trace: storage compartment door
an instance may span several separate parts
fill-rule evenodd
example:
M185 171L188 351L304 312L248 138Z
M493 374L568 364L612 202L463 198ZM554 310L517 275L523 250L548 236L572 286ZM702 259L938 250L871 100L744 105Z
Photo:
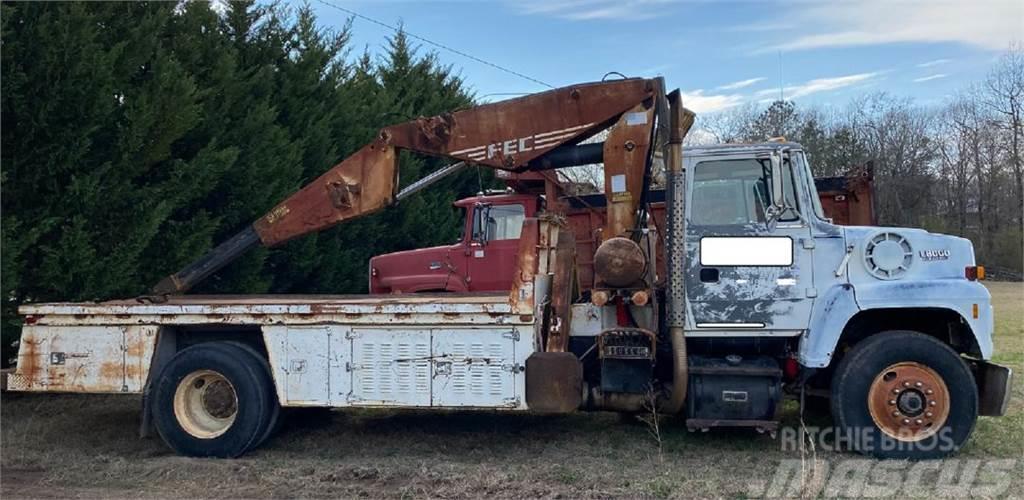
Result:
M125 383L125 327L85 326L68 327L54 326L25 326L22 333L15 376L9 381L11 390L114 393L129 392Z
M434 330L434 347L433 406L454 407L516 407L519 403L515 389L516 375L519 371L515 362L515 345L516 331L509 329L465 329L461 330Z
M284 404L292 406L327 406L332 404L343 404L349 393L350 374L346 370L350 352L349 341L346 335L349 330L346 326L313 325L309 326L270 326L263 328L280 400Z
M431 330L417 329L360 328L352 330L352 390L349 403L356 406L429 406L431 402Z

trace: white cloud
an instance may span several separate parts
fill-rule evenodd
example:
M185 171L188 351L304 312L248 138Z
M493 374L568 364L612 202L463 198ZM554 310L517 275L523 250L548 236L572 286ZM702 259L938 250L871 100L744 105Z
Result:
M881 74L880 72L871 72L833 77L813 79L806 82L804 84L784 87L783 94L786 99L794 99L817 93L836 90L869 81L875 78ZM756 95L762 97L768 97L778 92L778 89L767 89L756 92Z
M756 23L745 24L732 26L724 28L724 31L733 32L761 32L785 30L795 27L792 23L784 22L758 22Z
M939 65L945 64L952 61L949 59L936 59L931 61L925 62L915 66L919 68L924 68L933 67Z
M765 77L756 77L758 78L753 78L734 82L717 87L717 89L722 90L734 90L743 88L748 87L757 83L765 80Z
M930 81L938 79L945 78L948 74L935 74L919 78L913 80L913 82L918 83Z
M671 2L673 0L526 0L515 4L524 14L546 15L563 19L582 21L591 20L641 20L650 19L663 13L659 5Z
M705 95L703 88L690 91L683 91L682 94L683 103L685 107L697 113L708 113L727 109L743 103L745 99L744 96L736 94L719 94Z
M803 50L819 48L862 46L906 42L955 42L992 50L1004 50L1011 42L1024 39L1024 32L1021 28L1024 17L1024 3L1017 0L936 0L929 2L878 0L859 0L840 2L825 2L810 4L797 2L793 15L802 20L801 26L821 26L823 31L797 37L776 45L758 49L757 53L774 52L778 50Z

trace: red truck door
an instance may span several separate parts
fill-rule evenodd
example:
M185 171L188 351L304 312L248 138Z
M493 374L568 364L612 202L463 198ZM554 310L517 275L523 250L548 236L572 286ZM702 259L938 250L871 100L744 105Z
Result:
M476 291L506 291L512 281L516 265L516 256L523 222L526 216L525 207L521 204L498 205L478 204L473 209L472 237L467 252L470 285L470 289Z

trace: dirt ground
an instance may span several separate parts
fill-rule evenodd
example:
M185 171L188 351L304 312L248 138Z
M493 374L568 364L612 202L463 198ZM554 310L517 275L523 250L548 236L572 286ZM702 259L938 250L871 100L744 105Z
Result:
M300 497L694 497L738 498L762 495L777 477L780 462L799 459L810 470L812 458L827 461L833 471L841 463L877 464L848 453L785 449L783 440L745 430L688 433L680 421L665 418L660 426L661 447L645 423L605 413L550 416L455 412L451 413L338 411L296 418L264 447L236 460L193 459L174 456L158 438L137 439L140 400L136 397L28 395L6 393L0 401L0 497L32 497L206 497L229 498ZM955 469L981 459L980 482L985 481L987 459L1011 459L1009 494L1024 493L1024 382L1019 375L1024 369L1024 284L990 283L996 305L996 361L1013 367L1017 378L1008 417L980 419L972 439L951 464ZM933 496L928 476L916 486L881 492L883 496ZM799 426L795 404L786 405L783 426ZM808 418L807 425L828 426L828 417ZM905 472L917 464L891 462L886 465ZM777 490L774 495L793 495L793 490Z

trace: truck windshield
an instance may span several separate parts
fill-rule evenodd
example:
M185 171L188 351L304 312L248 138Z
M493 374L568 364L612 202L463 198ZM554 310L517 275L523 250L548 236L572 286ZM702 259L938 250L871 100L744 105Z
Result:
M748 158L735 160L716 160L700 162L696 165L694 173L691 223L698 225L739 225L765 222L765 210L771 203L771 173L767 160ZM787 206L791 208L784 213L779 221L794 221L799 219L796 213L797 205L794 189L791 163L787 161L783 165L783 189Z
M495 205L478 212L478 216L474 218L473 234L475 239L488 241L518 239L520 236L525 215L525 208L519 204L511 205Z
M812 173L806 156L801 156L801 160L800 163L802 166L804 176L808 183L811 202L813 211L818 218L822 220L828 220L828 218L825 214L814 183L814 177Z

